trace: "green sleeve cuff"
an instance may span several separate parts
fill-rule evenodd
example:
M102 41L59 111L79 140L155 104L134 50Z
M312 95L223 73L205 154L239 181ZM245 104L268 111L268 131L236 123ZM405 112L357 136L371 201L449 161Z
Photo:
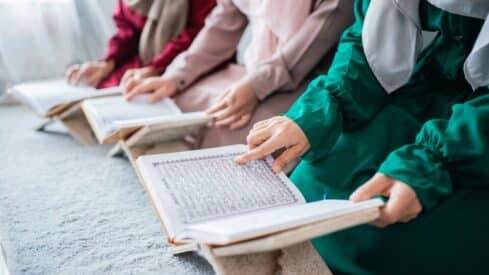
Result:
M424 209L428 210L432 208L445 196L449 195L452 191L452 186L450 177L448 171L444 169L441 161L441 157L437 156L435 152L422 145L415 144L413 145L407 145L400 148L391 153L379 168L379 172L408 184L416 193Z
M309 151L303 157L304 161L312 162L322 157L328 153L335 144L341 132L342 118L339 104L335 98L323 88L315 86L313 81L306 92L290 109L285 115L299 125L307 137L311 146ZM317 93L323 93L323 96L317 96Z

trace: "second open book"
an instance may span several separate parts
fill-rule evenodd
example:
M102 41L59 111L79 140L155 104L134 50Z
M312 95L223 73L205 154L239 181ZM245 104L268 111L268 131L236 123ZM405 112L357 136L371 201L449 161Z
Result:
M181 244L189 244L196 243L220 247L224 254L246 253L257 249L262 250L273 249L281 245L296 243L315 237L342 229L371 221L378 217L380 207L383 203L379 198L358 203L345 200L328 200L306 203L300 192L283 173L274 173L271 168L272 158L254 161L242 166L235 164L234 158L247 150L243 144L218 148L166 154L141 156L137 159L136 166L144 186L154 205L155 209L163 224L170 243ZM280 234L286 234L287 238L279 238ZM316 231L312 228L303 230L309 226L315 226Z
M202 112L182 113L173 100L168 98L155 104L148 104L149 95L141 95L128 102L123 96L115 96L85 100L82 104L82 108L89 123L98 141L102 144L113 143L127 138L137 131L144 127L152 126L159 129L158 141L163 142L177 139L182 137L194 128L202 127L209 122L209 118Z

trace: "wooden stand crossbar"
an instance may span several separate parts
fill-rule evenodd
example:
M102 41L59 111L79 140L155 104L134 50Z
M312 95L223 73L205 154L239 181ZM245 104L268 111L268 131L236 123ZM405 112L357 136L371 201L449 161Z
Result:
M175 152L186 151L190 149L188 145L180 138L171 139L173 138L168 139L168 130L157 125L149 125L138 130L128 138L120 140L109 152L108 156L112 157L124 154L133 164L139 156L151 154L170 153ZM163 142L160 140L170 140Z
M150 144L137 144L131 145L125 141L120 141L110 150L108 155L112 157L120 155L124 155L130 160L131 164L135 165L135 162L139 156L145 155L166 153L170 153L184 151L188 150L188 146L182 141L175 141L149 145Z

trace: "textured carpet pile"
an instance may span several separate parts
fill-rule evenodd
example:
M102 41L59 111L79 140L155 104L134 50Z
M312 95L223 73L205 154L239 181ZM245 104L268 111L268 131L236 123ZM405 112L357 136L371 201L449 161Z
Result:
M127 159L106 157L108 146L81 147L67 135L39 133L32 130L39 120L27 110L17 106L0 106L0 241L4 249L11 274L212 274L211 268L203 259L196 255L173 256L167 251L166 240L150 203Z

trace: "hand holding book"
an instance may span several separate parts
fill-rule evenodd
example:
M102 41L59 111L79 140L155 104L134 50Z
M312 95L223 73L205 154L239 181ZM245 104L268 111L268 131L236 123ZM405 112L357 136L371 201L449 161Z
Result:
M422 210L422 206L416 194L412 188L405 183L387 176L378 172L377 174L364 184L357 189L350 197L351 200L358 202L366 200L378 195L389 197L385 207L382 209L380 217L372 223L379 227L384 227L399 222L406 223L417 217Z

